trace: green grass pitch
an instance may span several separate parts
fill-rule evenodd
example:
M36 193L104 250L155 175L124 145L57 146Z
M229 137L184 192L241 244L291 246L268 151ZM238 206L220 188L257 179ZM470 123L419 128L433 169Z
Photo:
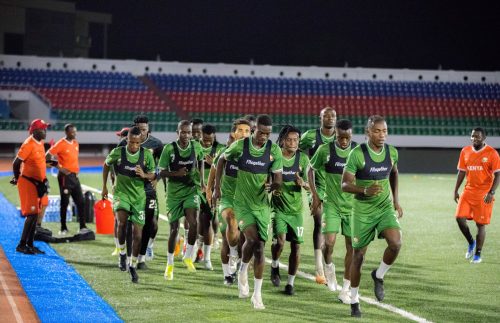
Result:
M148 262L149 270L139 272L140 282L136 285L130 282L128 274L118 271L116 257L111 256L114 246L112 236L98 235L96 241L82 243L56 244L52 245L127 322L204 321L231 322L289 322L350 321L350 307L337 302L337 293L329 292L327 288L303 278L296 278L296 295L291 297L282 294L283 287L274 288L269 280L270 266L266 265L263 290L264 311L254 311L249 300L239 300L236 284L230 287L223 286L219 250L213 250L212 259L215 270L211 273L200 268L195 274L189 274L178 257L175 262L174 281L168 282L162 278L166 263L166 243L169 224L160 220L159 236L155 244L155 260ZM401 222L403 229L403 246L399 257L385 278L386 296L384 302L405 310L426 319L437 322L500 322L500 238L500 206L495 207L491 225L487 227L486 241L482 251L483 260L482 264L474 265L465 260L466 243L454 221L455 203L452 198L455 176L449 175L400 175L400 198L405 214ZM384 240L376 240L370 245L365 261L360 291L361 295L373 298L372 282L368 273L379 264L385 245ZM305 213L305 242L301 249L302 257L299 271L314 274L314 264L312 242L312 218ZM407 320L399 315L362 302L363 321L378 322L399 322ZM334 252L334 263L337 269L337 281L342 281L345 244L343 237L338 237ZM17 190L8 184L9 178L3 176L0 180L1 190L12 203L18 204ZM81 174L81 183L100 188L100 174ZM58 194L57 181L51 177L53 194ZM59 228L57 223L45 223L56 233ZM161 193L160 208L164 214L166 204ZM286 248L280 262L287 263L288 252ZM77 231L77 223L71 222L69 227L72 232ZM270 241L266 246L266 255L270 258ZM281 269L282 280L286 280L286 271ZM470 222L473 236L477 230ZM159 191L164 191L161 184ZM251 288L254 282L250 279Z

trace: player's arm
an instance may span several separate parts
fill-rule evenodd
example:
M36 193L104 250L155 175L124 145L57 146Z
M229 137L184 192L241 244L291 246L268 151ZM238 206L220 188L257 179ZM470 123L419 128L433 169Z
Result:
M135 171L136 175L145 180L149 181L153 181L156 177L156 175L152 168L149 168L147 172L144 172L144 171L140 165L137 165L135 169Z
M317 188L315 184L316 183L315 178L315 172L323 167L325 161L322 156L323 156L322 152L325 148L321 147L315 152L310 161L310 166L308 172L308 178L312 199L311 210L316 211L321 205L321 200L317 192Z
M304 171L303 176L302 175L301 177L299 172L296 173L296 184L305 190L308 191L310 190L310 187L308 183L308 180L309 162L307 158L305 162L304 161L303 169L306 169L306 171Z
M10 182L12 185L16 185L19 177L20 175L20 171L21 165L23 161L18 157L17 156L13 162L13 174L14 176Z
M200 179L200 187L203 192L205 189L204 176L204 172L205 168L204 167L205 159L203 158L201 159L199 159L197 165L199 173Z
M457 174L456 185L455 184L454 195L454 199L457 204L459 199L459 195L458 191L466 175L466 172L462 170L459 170Z
M365 186L367 187L357 185L355 175L358 169L362 169L364 166L364 160L360 160L358 147L351 151L347 159L346 165L343 172L341 186L343 192L355 194L361 194L367 196L372 196L377 194L382 191L382 187L375 182L370 186Z
M212 167L216 165L212 165L212 166L210 169L206 187L205 191L207 202L208 203L211 208L212 206L212 191L214 183L215 175L216 171L215 167Z
M398 212L398 216L400 219L403 215L403 211L399 203L398 186L398 179L399 175L397 167L397 164L394 164L390 174L389 179L390 184L393 197L393 201L394 209Z
M273 160L271 168L271 172L273 173L272 180L272 182L270 186L270 192L272 192L280 189L282 185L283 181L282 173L283 169L283 161L282 152L280 148L275 144L273 144L271 154L272 152Z
M269 191L272 192L280 189L283 182L282 175L282 171L280 170L278 170L274 172L273 171L272 182L270 186Z
M224 154L222 154L217 162L215 169L214 182L213 193L212 200L215 202L220 198L221 194L220 190L222 174L226 163L226 158Z
M102 194L102 199L107 199L108 197L107 181L110 169L110 166L105 162L103 166L102 179L103 180L102 189L101 196Z
M494 180L492 185L490 189L484 198L485 203L489 204L490 203L493 201L493 198L496 190L499 184L500 180L500 171L498 171L494 173Z
M308 174L307 173L308 177L309 186L312 198L311 210L314 211L318 209L321 205L321 200L318 195L316 186L315 181L315 171L313 167L309 167Z

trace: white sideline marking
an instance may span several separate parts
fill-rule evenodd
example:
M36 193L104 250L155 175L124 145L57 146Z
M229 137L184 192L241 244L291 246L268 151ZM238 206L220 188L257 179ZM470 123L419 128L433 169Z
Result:
M15 302L10 292L10 290L1 272L0 273L0 281L2 285L2 287L5 292L5 294L11 307L17 322L19 323L24 322L22 318Z
M423 323L430 323L431 321L427 320L407 311L398 308L392 305L384 303L381 303L372 298L360 296L361 300L369 304L374 305L386 310L400 315L406 318L416 322ZM297 271L297 275L308 280L315 281L315 277L312 275L301 271ZM101 195L101 191L86 185L82 184L82 188L93 192ZM164 215L160 214L159 217L163 220L168 221L168 217ZM280 263L280 268L288 269L287 265ZM266 262L271 265L271 260L266 257ZM108 198L112 198L112 194L108 194Z

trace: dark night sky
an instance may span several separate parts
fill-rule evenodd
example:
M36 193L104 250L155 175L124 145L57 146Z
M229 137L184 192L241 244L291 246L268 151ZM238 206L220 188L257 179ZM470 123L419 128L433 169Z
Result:
M109 32L108 58L152 60L159 54L162 61L199 62L216 62L248 64L251 59L257 64L320 66L343 66L347 61L349 66L426 69L437 69L440 64L443 69L468 70L500 70L500 5L474 1L465 5L457 1L440 0L430 1L372 1L368 0L360 1L309 0L305 1L218 1L214 0L194 1L147 1L87 0L77 2L77 9L110 13L114 17Z

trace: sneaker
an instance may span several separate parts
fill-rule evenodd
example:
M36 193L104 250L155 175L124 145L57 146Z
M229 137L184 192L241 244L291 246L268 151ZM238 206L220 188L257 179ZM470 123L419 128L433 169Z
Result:
M37 254L45 254L45 252L44 251L40 249L35 246L31 247L30 247L36 255Z
M120 250L118 249L120 248L116 247L115 248L111 255L113 256L117 256L118 255Z
M164 277L165 279L170 281L173 280L173 273L174 265L167 265L167 266L164 273Z
M185 258L184 257L183 262L187 268L188 271L191 272L196 272L196 269L191 258Z
M279 267L273 268L275 267L271 267L271 280L272 284L276 287L279 287L281 280L279 271Z
M145 262L139 262L137 265L137 269L140 270L144 270L148 269L148 268Z
M474 255L473 260L472 258L471 263L476 264L478 264L482 262L482 260L481 256L477 255Z
M337 281L335 275L335 271L327 266L325 266L325 276L327 283L327 285L330 291L336 291L337 289Z
M234 284L234 278L231 274L230 276L225 276L224 279L224 285L229 286Z
M19 245L16 247L16 251L24 254L33 255L36 253L30 248L25 245L23 246Z
M287 295L291 295L290 296L295 294L294 287L293 285L287 284L285 287L284 293Z
M327 283L325 276L321 275L319 275L317 274L315 278L316 283L322 285L328 284Z
M78 230L78 234L84 234L92 232L92 230L91 230L86 227L82 228L80 228L79 232Z
M68 235L69 231L66 229L61 229L58 233L58 235L63 236Z
M468 249L465 256L466 259L472 258L474 254L474 252L476 245L476 241L474 240L473 239L473 243L468 245Z
M121 271L127 271L127 255L125 254L120 254L119 257L119 267Z
M195 260L195 261L193 262L198 263L204 260L204 258L203 251L200 249L198 249Z
M146 260L149 261L153 260L154 258L154 253L153 248L147 247L146 252Z
M383 279L380 279L376 277L376 270L373 270L371 274L372 278L374 282L374 294L378 301L383 301L384 297L384 283Z
M265 307L262 301L262 299L261 295L257 295L253 294L251 298L251 302L254 308L254 309L261 310L265 309Z
M211 262L210 260L206 260L202 262L204 262L204 267L206 270L213 271L213 267Z
M338 300L342 302L344 304L351 304L350 290L341 290L338 296Z
M134 283L138 283L139 277L138 275L135 267L131 267L130 266L129 271L131 277L131 281Z
M362 314L360 310L360 304L358 303L353 303L355 304L351 304L351 317L361 317Z
M238 282L239 298L248 298L249 296L249 290L248 277L248 273L243 274L242 275L240 271L238 274Z

